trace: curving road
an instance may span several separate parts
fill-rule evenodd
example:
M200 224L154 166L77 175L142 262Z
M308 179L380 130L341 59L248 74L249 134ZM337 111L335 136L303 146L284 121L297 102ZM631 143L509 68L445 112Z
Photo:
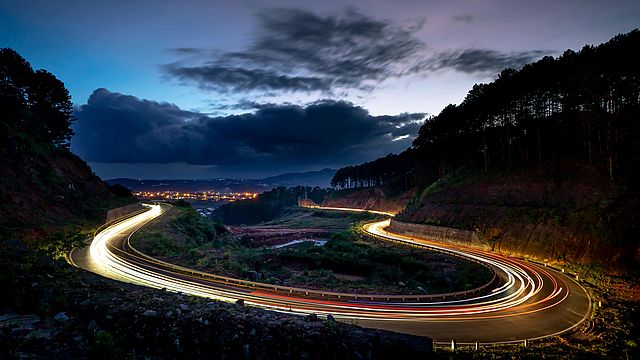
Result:
M440 244L423 239L391 233L385 230L390 220L380 221L364 225L363 232L378 239L404 243L467 258L491 268L497 276L486 288L470 294L450 294L441 298L434 296L423 298L397 296L340 294L255 283L208 274L162 262L142 254L129 244L129 238L134 232L166 211L167 205L154 205L147 211L107 227L95 236L90 246L70 252L70 261L76 266L110 278L146 286L228 301L243 300L246 304L297 314L331 314L338 319L365 326L432 337L435 341L449 341L454 338L459 343L503 343L537 339L557 335L568 331L581 324L591 313L591 301L587 293L575 280L559 271L523 260L473 249ZM363 210L333 208L333 210L359 211Z

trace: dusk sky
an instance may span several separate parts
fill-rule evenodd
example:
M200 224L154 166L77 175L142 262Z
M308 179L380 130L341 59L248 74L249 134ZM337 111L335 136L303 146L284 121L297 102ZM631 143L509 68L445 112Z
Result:
M72 95L77 121L71 150L88 162L100 177L165 178L260 177L295 171L304 171L355 164L408 148L425 116L438 113L447 104L460 102L474 83L491 81L505 67L516 68L547 55L557 56L569 48L577 50L586 44L599 44L620 33L627 33L640 25L640 1L426 1L422 0L368 1L171 1L167 0L89 1L0 1L0 47L14 48L36 68L45 68L62 80Z

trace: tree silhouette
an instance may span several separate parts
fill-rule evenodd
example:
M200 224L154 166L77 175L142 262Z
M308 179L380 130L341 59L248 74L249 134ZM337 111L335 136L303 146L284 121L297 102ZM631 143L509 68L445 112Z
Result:
M492 83L474 85L460 105L447 105L437 116L429 117L420 129L412 147L401 154L388 156L356 166L349 166L338 170L330 184L337 188L354 188L376 186L386 187L390 192L400 192L415 184L426 184L447 176L461 166L476 167L486 172L565 159L583 162L603 169L612 181L630 185L638 178L635 170L640 162L639 119L640 109L640 32L635 30L627 34L617 36L608 42L596 47L586 46L578 52L568 50L558 58L548 56L519 70L504 69Z
M4 137L10 142L9 134L25 134L30 137L53 145L59 148L68 148L70 139L73 134L71 126L75 119L72 115L72 105L69 94L63 83L52 74L44 70L33 71L29 63L14 50L3 47L0 51L0 108L3 114L1 122Z

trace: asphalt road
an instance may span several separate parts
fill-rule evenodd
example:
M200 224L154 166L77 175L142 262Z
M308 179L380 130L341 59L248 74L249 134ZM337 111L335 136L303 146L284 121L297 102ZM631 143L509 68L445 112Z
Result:
M338 320L365 326L431 337L440 342L455 340L459 343L491 343L514 342L537 339L564 333L581 324L590 314L591 302L587 292L570 276L545 266L514 258L472 249L439 244L423 239L390 233L385 230L389 220L366 224L363 231L381 240L402 241L411 245L464 257L490 267L498 277L488 288L478 293L469 295L425 300L391 298L387 301L363 295L356 298L329 293L307 292L303 289L284 288L272 289L267 285L216 276L164 263L138 252L129 243L128 239L134 232L166 211L166 205L154 205L148 211L110 226L95 236L90 246L71 251L70 258L74 265L112 279L158 288L228 301L242 300L249 305L298 314L331 314Z

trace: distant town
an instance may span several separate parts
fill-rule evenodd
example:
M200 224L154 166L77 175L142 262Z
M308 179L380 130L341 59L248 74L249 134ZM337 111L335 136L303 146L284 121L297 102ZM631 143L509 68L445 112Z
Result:
M174 191L159 191L155 192L149 191L141 191L132 193L138 198L145 200L189 200L212 202L210 203L230 202L238 200L252 199L256 197L259 193L251 192L227 192L229 193L214 191L186 192Z

